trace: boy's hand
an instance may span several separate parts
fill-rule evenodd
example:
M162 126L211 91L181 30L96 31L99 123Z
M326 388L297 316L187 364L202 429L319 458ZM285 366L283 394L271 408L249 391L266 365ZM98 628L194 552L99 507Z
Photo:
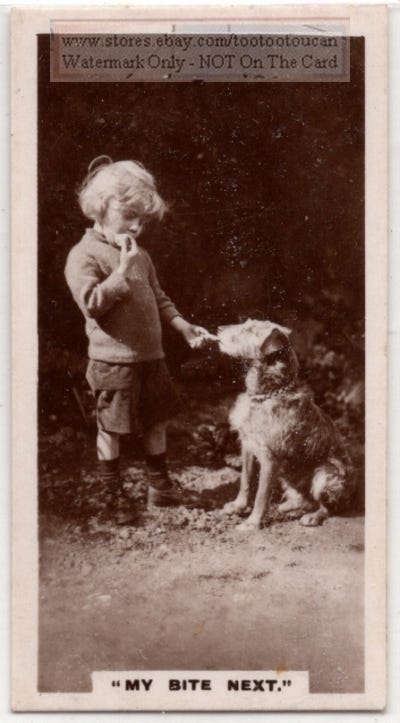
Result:
M181 332L189 346L192 348L199 348L204 345L207 341L216 338L204 328L200 326L192 324L186 321L181 317L175 317L171 323L174 328Z
M188 329L185 331L183 333L185 339L189 345L193 349L202 347L205 343L209 337L209 332L204 328L200 326L190 324Z
M120 257L119 270L121 274L125 274L131 269L134 264L134 260L138 252L138 247L135 239L127 234L123 234L116 236L115 240L120 247Z

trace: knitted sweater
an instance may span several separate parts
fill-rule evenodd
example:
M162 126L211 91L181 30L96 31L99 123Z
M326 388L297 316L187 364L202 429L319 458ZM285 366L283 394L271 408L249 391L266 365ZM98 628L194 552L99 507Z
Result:
M135 257L133 267L123 276L118 270L120 255L119 249L108 243L102 234L92 229L88 229L80 242L72 248L68 256L65 272L66 279L74 299L86 318L86 332L89 342L88 356L92 359L118 364L160 359L164 356L162 345L161 320L168 322L180 314L172 302L161 289L149 254L140 247Z

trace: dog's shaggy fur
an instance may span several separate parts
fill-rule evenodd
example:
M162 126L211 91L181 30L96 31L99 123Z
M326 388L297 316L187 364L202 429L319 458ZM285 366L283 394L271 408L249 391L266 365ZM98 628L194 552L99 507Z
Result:
M284 490L283 501L279 507L282 512L298 509L304 512L300 522L305 525L319 525L331 513L339 512L347 505L353 490L353 478L350 462L339 434L331 420L315 405L310 390L298 381L298 362L289 340L290 330L270 322L249 320L245 323L220 328L218 334L220 350L230 355L252 361L246 377L246 392L238 396L230 415L230 424L239 433L242 449L242 472L238 498L224 506L228 514L244 512L248 505L251 479L257 459L260 467L258 488L253 509L241 528L259 527L266 511L274 484L280 480Z

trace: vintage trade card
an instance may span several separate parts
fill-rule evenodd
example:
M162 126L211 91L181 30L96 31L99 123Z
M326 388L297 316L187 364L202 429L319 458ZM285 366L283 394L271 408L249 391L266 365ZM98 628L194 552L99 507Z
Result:
M15 9L12 14L13 483L13 631L12 704L15 711L329 711L383 709L386 695L385 609L386 269L386 9L381 6L305 6L243 7Z

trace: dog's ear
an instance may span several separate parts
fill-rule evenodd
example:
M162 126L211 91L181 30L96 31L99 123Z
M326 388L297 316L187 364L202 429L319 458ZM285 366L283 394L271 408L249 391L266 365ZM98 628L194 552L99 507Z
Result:
M265 356L273 353L285 348L289 348L289 340L286 334L285 334L280 330L276 328L265 338L260 347L260 352Z

